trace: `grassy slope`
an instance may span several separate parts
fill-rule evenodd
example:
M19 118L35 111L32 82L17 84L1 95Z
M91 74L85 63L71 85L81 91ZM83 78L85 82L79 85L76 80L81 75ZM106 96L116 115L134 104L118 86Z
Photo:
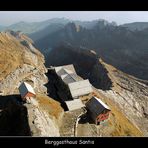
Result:
M106 129L106 135L115 136L143 136L143 133L137 129L135 125L132 124L120 110L120 109L116 104L116 103L112 101L109 97L109 96L107 97L97 91L98 90L94 88L94 92L93 93L88 95L89 96L84 96L80 97L83 102L85 103L93 96L95 96L99 98L104 102L111 108L111 112L109 120L109 128ZM113 72L119 71L117 69L110 65L105 63L100 59L102 61L100 61L110 72L109 75L109 76L113 82L113 88L119 91L121 91L121 90L117 85L118 79L115 78L117 77L111 74L110 73L115 73Z
M8 74L15 69L20 65L22 64L23 60L24 59L21 59L23 52L23 50L19 50L17 49L21 49L24 47L20 45L18 41L13 38L9 38L6 34L2 33L0 33L0 55L1 53L0 62L0 80L6 76Z
M95 90L95 95L100 98L111 108L111 115L109 120L109 124L112 128L113 129L110 135L115 136L143 136L143 134L136 126L131 123L121 111L119 107L119 106L108 97L106 97L102 94L101 94L96 91ZM119 80L119 79L116 78L115 73L119 71L114 67L111 65L104 63L100 58L100 62L106 67L109 72L108 74L113 83L113 89L117 89L115 90L119 92L121 91L121 89L117 84ZM124 75L128 77L130 75L128 75L124 73Z
M105 97L104 95L100 93L96 90L94 88L94 92L88 96L84 96L80 98L85 102L86 99L86 103L91 97L91 96L95 96L99 98L111 108L111 112L108 122L108 126L101 128L103 134L104 132L103 136L105 133L105 136L136 136L140 137L138 136L143 136L142 132L133 125L125 116L120 110L120 108L115 104L116 103L112 101L108 98L110 97Z
M110 126L112 126L114 130L112 131L111 135L114 136L143 136L142 132L133 125L125 116L120 110L120 109L116 104L115 102L111 101L111 98L110 100L109 95L107 99L103 94L101 94L96 91L95 92L96 96L100 97L106 104L110 106L111 110L111 115L109 121ZM101 60L100 62L106 67L109 72L108 74L111 79L113 83L113 89L114 89L119 92L121 91L121 89L117 84L119 80L114 75L118 70L112 66L108 64L105 63ZM125 74L124 75L128 77L130 75Z
M41 108L49 113L49 115L54 116L57 120L58 118L59 117L61 112L63 112L63 110L61 106L60 107L60 103L45 95L41 94L37 94L37 99Z
M106 98L104 96L100 98L104 98L102 99L109 107L110 105L111 111L111 115L109 121L110 126L112 126L114 130L112 131L111 135L114 136L143 136L142 132L133 125L124 115L119 109L119 107L113 102L108 98Z
M22 35L20 40L19 40L13 36L7 33L1 32L0 35L0 80L5 78L9 73L13 71L18 67L28 62L25 57L25 51L27 50L29 53L29 49L21 44L21 40L22 40L26 40L32 43L31 39L30 39L24 35ZM29 63L30 65L34 63L31 62L32 59L30 59ZM36 55L39 54L37 51ZM37 56L39 57L42 55Z

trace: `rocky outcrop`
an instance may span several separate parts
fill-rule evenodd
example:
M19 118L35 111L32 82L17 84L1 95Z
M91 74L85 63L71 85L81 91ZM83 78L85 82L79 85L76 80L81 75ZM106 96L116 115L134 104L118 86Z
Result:
M36 92L39 92L46 93L46 87L43 85L46 84L48 80L45 74L44 75L45 71L46 70L42 70L42 71L33 66L27 64L23 64L20 68L18 68L10 73L4 80L2 80L0 85L0 89L3 93L3 95L6 95L11 94L18 93L18 88L20 85L22 81L26 81L32 84Z
M14 136L18 135L37 136L59 136L59 131L58 122L55 121L54 115L48 113L48 111L44 111L44 106L48 106L50 108L52 105L52 101L49 105L45 104L42 108L36 99L37 98L32 98L30 102L23 104L19 93L18 88L23 81L27 82L32 85L36 93L44 94L46 97L47 91L45 84L49 81L45 74L47 70L44 65L44 58L42 54L35 48L34 48L32 40L20 32L7 31L0 33L0 39L1 57L0 62L1 66L0 73L0 90L1 94L0 99L0 120L1 124L0 135L4 135L6 136L10 135L10 134ZM15 104L12 106L19 106L19 108L13 109L10 104ZM57 120L61 118L62 114L57 114ZM22 125L14 127L15 124L15 123ZM55 106L60 108L60 103ZM10 126L8 125L12 122L14 125ZM10 131L4 130L10 127ZM45 99L43 96L42 100L44 103ZM59 113L63 113L61 109ZM28 127L28 129L25 130L25 127ZM24 120L22 119L24 114ZM6 125L6 122L10 122L8 123Z
M1 135L7 135L12 132L15 135L47 136L60 136L60 133L65 134L68 124L64 124L65 120L62 119L64 113L59 100L57 99L58 86L53 86L56 82L56 78L49 74L49 70L45 76L47 70L44 65L44 57L38 50L33 47L32 41L20 32L15 33L10 31L1 33L0 37L1 57L0 62L2 69L0 69L0 119L2 127L0 131ZM95 88L98 96L105 96L108 101L112 99L112 108L119 108L122 113L138 128L143 131L144 135L147 135L148 131L147 122L148 124L148 106L147 102L148 98L148 82L136 78L128 75L105 63L104 63L94 51L80 48L73 47L69 45L64 46L62 45L51 51L46 64L48 67L52 65L56 66L69 64L73 64L78 75L85 79L89 79ZM26 81L32 85L37 93L36 97L29 100L24 104L22 103L20 95L18 91L18 86L22 81ZM9 124L5 125L8 121L14 124L9 127L11 127L10 131L4 130L8 128ZM121 129L120 124L118 128L115 122L111 122L116 127L119 134ZM20 122L23 126L18 126L18 129L13 129L15 124ZM111 118L116 121L116 117L123 119L121 115L115 114L117 115ZM62 132L58 129L63 126L63 130ZM126 120L120 120L120 123L123 121L129 122L124 118ZM69 134L74 131L70 126L71 130ZM130 125L128 132L132 129ZM47 94L52 96L47 98ZM13 110L12 104L16 108ZM143 135L134 133L134 135ZM74 117L72 120L67 120L73 122ZM76 26L72 26L77 30ZM26 117L23 120L22 116ZM53 96L54 100L50 97ZM48 83L48 77L50 80ZM70 124L74 126L74 123Z
M33 137L34 136L40 136L55 137L60 136L59 129L57 122L55 121L53 116L49 115L47 111L43 110L40 106L38 101L36 99L32 98L31 99L30 101L29 99L29 104L25 104L26 108L27 106L28 112L28 118L31 131Z
M35 45L40 48L42 53L46 55L47 51L45 54L44 50L54 48L55 46L59 46L62 42L70 43L72 46L83 47L95 50L100 56L104 61L114 66L118 69L124 72L139 78L147 80L148 78L148 70L147 57L148 59L147 53L148 31L148 29L143 30L139 31L132 31L122 26L117 26L113 23L108 23L107 21L103 20L95 23L95 25L90 29L81 26L76 23L70 23L66 25L61 29L57 31L47 35L42 38L41 38L35 42Z
M148 83L147 81L143 81L141 80L126 74L103 62L101 63L104 65L108 72L108 75L112 81L113 86L111 90L105 91L98 90L100 91L98 92L105 94L106 96L107 97L117 103L121 109L121 110L128 118L133 123L141 130L142 130L145 136L147 136L148 134L148 125L147 127L148 119L147 115L148 113L148 109L147 111L148 105Z
M85 79L88 78L95 88L97 88L99 94L103 94L108 99L113 101L115 105L117 105L125 116L138 128L143 131L144 135L147 135L148 131L147 123L148 123L147 113L148 103L147 105L148 99L148 82L136 78L126 74L118 70L112 66L107 64L101 60L97 54L91 50L84 50L72 47L70 45L66 46L61 46L52 51L51 52L49 56L48 60L46 64L53 65L59 65L74 64L76 71L81 77ZM56 57L57 58L52 58L52 57Z
M105 90L110 88L112 85L111 81L107 74L107 72L103 65L101 64L100 63L98 59L100 57L92 50L85 49L73 47L70 45L65 44L67 45L62 44L62 45L52 50L47 59L48 59L46 62L47 67L50 65L57 66L64 65L73 64L75 68L78 75L85 79L89 79L92 84L97 88L100 88Z
M14 71L18 68L20 68L23 64L27 64L35 67L39 69L40 70L44 70L45 72L44 62L44 58L42 54L36 49L32 46L32 40L23 34L19 32L8 31L6 32L1 32L0 35L0 41L1 57L0 61L1 65L0 74L0 80L1 80L5 79L7 75ZM25 41L25 46L24 44Z
M36 49L34 48L32 44L32 40L20 32L6 31L8 32L2 32L0 35L1 44L0 45L4 50L1 51L2 55L1 59L2 63L1 68L2 66L1 72L1 76L0 91L5 95L11 94L18 93L17 91L19 86L22 81L28 81L32 83L36 91L46 92L46 88L44 86L47 82L48 81L46 76L45 75L46 71L47 71L44 65L44 58L42 54ZM6 60L5 62L6 58L8 58L7 61ZM7 56L11 55L11 57Z

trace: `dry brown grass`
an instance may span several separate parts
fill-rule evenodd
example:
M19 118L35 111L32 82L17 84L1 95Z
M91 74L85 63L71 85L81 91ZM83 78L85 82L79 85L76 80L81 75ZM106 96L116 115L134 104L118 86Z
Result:
M110 100L108 95L108 97L106 97L102 94L101 94L96 91L95 92L96 96L100 97L104 102L110 106L111 110L111 115L109 120L109 124L114 128L113 132L110 134L113 136L143 136L143 133L134 125L129 121L121 111L119 107L117 106L115 102L111 101L111 98ZM113 89L119 92L123 90L116 84L120 81L117 75L119 74L122 75L123 73L124 72L122 72L111 65L105 63L101 60L100 62L103 64L108 71L108 75L111 79L113 83ZM128 78L128 75L124 73L124 75L126 75Z
M93 96L95 96L99 98L111 108L111 112L108 122L108 124L110 127L105 130L105 129L103 129L104 132L104 130L106 131L106 135L117 136L143 136L142 132L126 118L124 114L120 111L118 106L108 98L101 94L95 90L94 91L94 92L86 96L83 96L79 98L85 103Z
M97 92L95 92L97 97L101 98L103 102L104 101L111 109L111 112L110 117L108 121L109 125L113 130L114 131L111 131L110 135L115 136L143 136L143 133L134 125L126 118L124 114L120 111L118 106L108 98L107 98L101 94L100 94Z
M25 51L28 51L29 53L29 49L21 44L21 39L18 39L14 37L8 33L0 32L0 80L4 79L9 73L13 71L18 67L28 61L26 60L25 59ZM22 38L31 42L26 36L22 35ZM30 61L29 60L30 64L29 62L30 65L34 63ZM40 55L39 56L40 58Z
M60 107L60 103L45 95L41 94L37 94L37 98L36 96L38 103L39 101L39 105L41 108L49 113L49 115L54 116L57 120L61 112L63 112L63 110L61 106Z
M0 34L0 56L1 54L0 61L0 79L4 78L4 77L12 71L17 68L17 66L21 65L22 61L21 60L21 56L23 52L23 50L21 51L20 49L24 48L22 47L21 46L17 40L8 38L7 36L1 33Z

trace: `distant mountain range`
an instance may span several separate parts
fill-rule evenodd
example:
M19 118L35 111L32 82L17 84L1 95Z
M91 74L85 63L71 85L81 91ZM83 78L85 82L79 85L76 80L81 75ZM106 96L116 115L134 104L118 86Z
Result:
M47 58L47 56L52 48L53 49L57 46L61 44L66 43L76 47L80 47L85 49L89 48L95 50L106 62L127 73L143 79L148 79L148 61L147 63L148 55L148 29L146 29L139 31L132 31L126 28L127 27L118 26L107 23L104 21L98 21L94 27L90 29L85 28L75 23L69 23L60 29L45 35L45 36L37 40L35 40L35 45ZM37 33L36 36L38 36Z
M148 22L137 22L120 25L118 25L114 22L109 22L105 20L101 19L96 20L92 21L83 21L71 20L63 18L55 18L44 21L29 23L25 22L21 22L5 27L0 25L0 30L4 30L9 29L14 31L19 30L27 34L34 42L34 46L40 50L44 55L47 59L51 50L64 43L72 45L74 47L80 47L85 49L89 48L95 50L104 61L127 73L135 76L139 78L148 80L148 61L147 63L148 55Z
M57 23L64 24L68 23L69 21L68 19L60 18L52 18L54 19L45 20L47 21L37 22L33 22L31 23L22 21L11 25L10 26L6 26L1 29L1 31L4 30L11 29L9 30L18 31L22 31L23 33L30 34L37 31L41 30L50 25L53 24Z
M116 23L115 22L109 23L108 21L101 19L90 21L86 21L72 20L64 18L54 18L52 19L51 19L39 22L26 22L22 21L8 26L0 26L0 31L7 30L7 29L10 30L8 29L15 31L22 31L23 33L30 34L45 30L51 27L49 26L52 25L58 25L58 24L62 25L66 25L68 23L73 22L86 28L89 29L93 28L98 22L99 21L105 22L104 23L105 25L109 24L116 25Z
M134 31L135 30L142 30L148 28L148 22L135 22L131 23L127 23L120 26L126 27L130 30Z
M7 30L5 29L10 29L14 31L21 31L25 33L30 34L37 32L40 30L45 29L45 28L50 26L52 24L62 24L64 25L70 22L73 22L86 28L89 29L93 28L98 22L99 21L101 21L105 23L103 24L110 25L108 24L117 26L116 22L112 22L110 23L107 21L103 19L99 19L91 21L86 21L72 20L64 18L54 18L52 19L51 19L39 22L26 22L22 21L11 25L7 26L0 25L0 31ZM135 22L131 23L126 23L118 26L120 26L125 27L132 31L137 29L138 30L142 30L146 28L148 28L148 22Z

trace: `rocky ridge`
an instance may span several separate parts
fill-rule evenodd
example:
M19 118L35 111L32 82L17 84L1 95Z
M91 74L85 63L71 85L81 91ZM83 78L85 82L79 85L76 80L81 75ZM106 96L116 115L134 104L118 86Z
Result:
M134 77L126 74L117 69L110 65L102 61L96 53L91 50L86 51L82 49L78 49L69 45L63 46L63 45L51 51L48 62L49 62L49 65L64 65L73 63L77 73L84 79L88 78L95 88L99 94L101 94L108 99L113 101L121 110L124 115L139 129L143 131L144 135L147 135L148 131L147 123L148 123L147 113L148 103L148 82ZM56 57L57 58L52 58L52 57Z
M48 79L45 74L48 71L44 65L44 58L42 54L33 46L33 41L26 36L20 32L7 31L0 33L0 50L1 54L0 65L0 93L1 91L0 98L0 102L1 118L0 116L1 124L1 128L5 127L5 118L8 118L8 120L11 120L11 116L8 115L11 113L11 104L18 104L20 108L27 108L23 118L27 117L25 123L29 122L28 123L28 127L30 132L22 132L18 130L13 132L3 133L0 130L0 135L9 135L13 134L13 136L17 135L28 136L59 136L58 125L53 115L42 108L37 98L32 98L31 101L23 105L20 101L21 99L19 93L18 88L21 82L25 81L31 84L37 94L45 94L42 98L43 102L45 100L47 92L45 85L48 81ZM24 124L22 117L23 113L19 114L14 111L16 118L20 119L20 124ZM60 108L60 104L54 101L53 105ZM7 108L9 110L8 114L3 114L6 112L2 112ZM62 113L62 107L60 111L59 118L57 115L57 120L58 120L63 112ZM52 97L51 100L47 106L52 106ZM15 121L15 117L12 121L12 125ZM6 126L10 126L9 123L6 122ZM43 104L43 106L45 105L47 104ZM51 129L52 126L52 131ZM22 130L24 129L19 129Z
M1 114L0 118L1 128L0 135L10 135L12 132L11 130L6 132L2 129L8 129L11 119L13 119L12 126L13 128L13 123L19 122L22 126L18 128L22 131L16 130L13 131L13 135L42 136L60 136L61 132L64 135L68 125L66 123L62 130L60 124L65 121L69 114L62 119L64 113L60 103L47 96L48 91L45 85L48 86L48 79L45 74L48 71L44 65L44 57L37 49L32 46L33 42L23 34L20 32L7 31L0 34L0 47L2 55L0 61L1 72L0 75L0 106ZM104 131L101 135L107 136L110 135L114 136L119 135L142 135L141 130L146 137L148 132L147 127L148 120L147 117L148 113L147 112L148 82L136 78L126 74L107 64L101 60L99 56L95 51L73 47L69 44L60 46L53 50L51 52L46 63L47 67L51 66L56 66L69 64L73 64L78 75L85 79L88 78L94 87L95 94L102 98L112 106L113 112L110 119L115 121L108 123L112 124L112 129L102 128L111 132ZM18 90L18 86L22 81L26 81L32 85L37 93L37 97L22 105L20 102L21 99ZM120 115L116 117L115 112L116 108L120 110ZM22 114L17 111L24 107ZM129 125L128 130L124 131L126 128L124 125ZM109 130L119 131L113 133ZM68 117L69 123L71 123L70 119ZM14 110L11 115L12 108ZM25 120L21 117L25 116ZM18 118L18 122L14 120ZM26 131L24 127L28 127ZM6 121L7 118L10 122ZM118 126L115 124L120 123ZM78 126L81 130L81 126ZM122 121L126 122L123 124Z

